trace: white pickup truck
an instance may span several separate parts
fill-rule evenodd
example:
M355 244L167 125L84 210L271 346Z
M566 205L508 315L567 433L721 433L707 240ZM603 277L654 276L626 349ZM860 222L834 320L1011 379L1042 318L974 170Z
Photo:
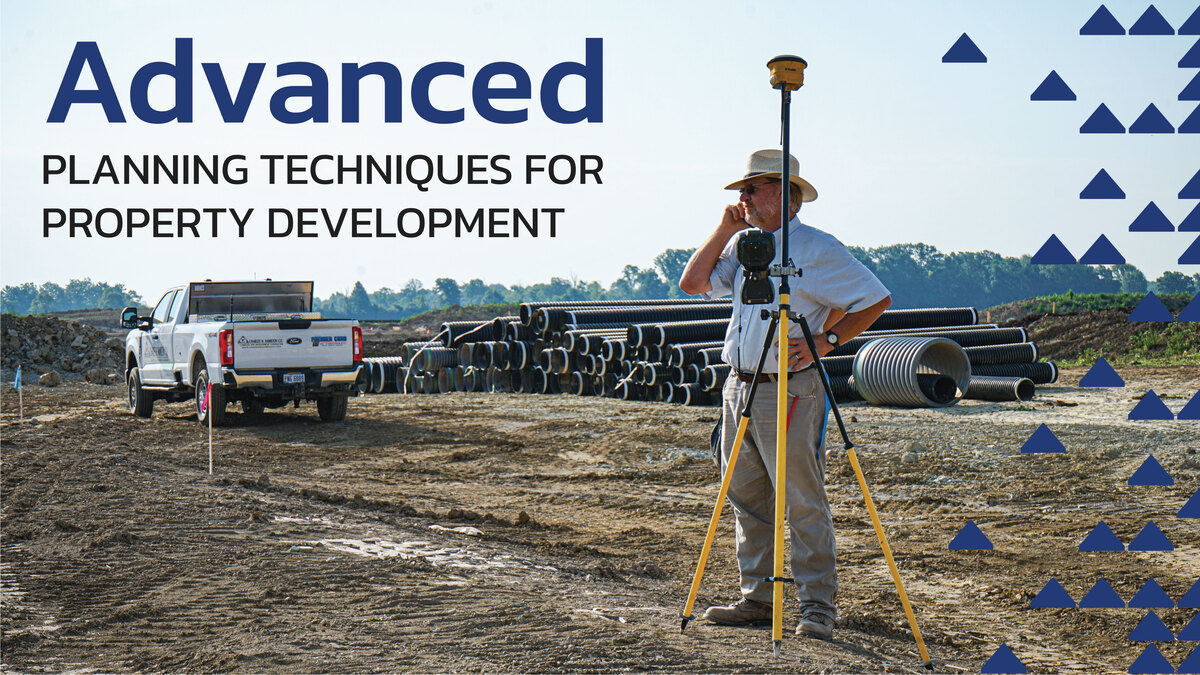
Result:
M248 416L304 400L315 400L322 421L341 421L347 413L348 397L359 392L363 353L362 334L356 320L323 318L312 310L312 281L214 281L208 280L168 289L149 316L139 317L136 306L122 309L121 326L131 329L126 338L126 373L130 410L135 416L150 417L155 400L180 401L194 398L200 424L223 424L227 404L239 401Z

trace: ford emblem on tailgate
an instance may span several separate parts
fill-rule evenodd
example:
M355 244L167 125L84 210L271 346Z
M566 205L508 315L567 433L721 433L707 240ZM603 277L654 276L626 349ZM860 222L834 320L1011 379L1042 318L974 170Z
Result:
M302 339L297 337L287 338L287 344L292 345L297 345L302 343Z

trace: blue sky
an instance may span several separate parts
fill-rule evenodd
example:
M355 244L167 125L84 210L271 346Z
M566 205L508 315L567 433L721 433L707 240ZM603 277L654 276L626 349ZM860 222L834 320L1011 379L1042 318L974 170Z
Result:
M1175 66L1196 36L1079 36L1099 2L676 2L264 2L4 2L0 7L0 283L83 278L124 283L150 297L168 285L193 278L313 278L319 295L347 289L358 279L370 289L445 276L509 284L543 282L553 276L611 282L627 263L647 267L662 249L695 247L706 237L733 196L720 188L741 175L749 151L778 145L779 98L767 82L766 60L779 53L796 53L809 61L805 86L793 96L793 152L821 196L802 211L802 220L864 248L920 240L944 251L988 249L1007 255L1033 254L1052 232L1078 257L1101 233L1152 279L1168 269L1199 271L1175 262L1195 233L1128 233L1129 223L1152 201L1177 225L1198 203L1176 195L1200 167L1200 135L1081 135L1077 129L1102 102L1127 126L1152 102L1177 127L1197 106L1176 98L1198 71ZM176 154L510 155L515 168L526 154L600 155L603 185L436 185L423 194L410 186L270 186L254 162L249 185L131 186L41 184L41 156L74 153L82 166L94 165L100 155ZM168 206L253 208L370 207L392 214L404 208L563 208L556 238L268 239L264 222L252 222L245 239L70 238L41 232L43 208ZM129 92L134 72L147 62L172 60L177 36L194 38L196 120L190 124L149 125L131 116ZM535 94L545 72L557 62L583 60L585 38L603 38L603 123L560 125L542 115ZM63 125L45 122L72 50L78 41L97 41L129 123L109 124L95 105L74 108ZM495 61L514 61L530 73L535 93L527 123L501 126L482 120L470 105L470 80L480 68ZM269 115L269 94L298 80L275 78L274 66L291 61L315 62L331 75L331 123L283 125ZM364 88L362 123L340 123L340 63L393 62L405 78L403 123L383 124L380 91ZM268 64L244 124L221 123L199 63L218 62L235 82L249 61ZM463 63L467 78L437 80L430 97L445 108L466 106L465 122L440 126L417 118L409 98L410 77L423 65L438 61ZM1077 194L1104 167L1128 195L1124 200L1084 201ZM1030 102L1029 95L1055 69L1078 96L1074 102ZM940 57L965 32L989 58L987 64L943 64ZM1194 2L1155 2L1157 9L1176 28L1197 8ZM1147 10L1149 2L1105 3L1127 29ZM161 77L151 87L151 102L169 107L170 83ZM567 78L563 101L577 106L584 97L579 78Z

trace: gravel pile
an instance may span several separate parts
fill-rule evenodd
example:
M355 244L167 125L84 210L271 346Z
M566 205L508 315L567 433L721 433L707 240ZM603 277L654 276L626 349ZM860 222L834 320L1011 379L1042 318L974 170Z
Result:
M91 382L109 384L122 381L124 341L121 337L111 337L99 329L48 316L3 314L0 318L0 364L3 368L6 384L10 384L17 367L21 365L23 382L48 384L58 379L86 379ZM54 372L58 377L48 375Z

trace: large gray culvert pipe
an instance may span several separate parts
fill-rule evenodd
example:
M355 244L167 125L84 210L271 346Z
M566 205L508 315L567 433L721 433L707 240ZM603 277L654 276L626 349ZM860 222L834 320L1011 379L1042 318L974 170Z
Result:
M968 387L971 375L971 365L962 348L953 341L943 338L896 337L871 340L858 351L853 367L853 374L858 390L868 402L878 405L895 405L915 407L942 407L954 404ZM957 391L947 396L943 395L945 386L953 386ZM953 381L947 385L945 377Z
M1030 379L1022 377L983 377L972 375L964 398L972 399L998 401L1026 401L1032 399L1035 393L1035 385Z

